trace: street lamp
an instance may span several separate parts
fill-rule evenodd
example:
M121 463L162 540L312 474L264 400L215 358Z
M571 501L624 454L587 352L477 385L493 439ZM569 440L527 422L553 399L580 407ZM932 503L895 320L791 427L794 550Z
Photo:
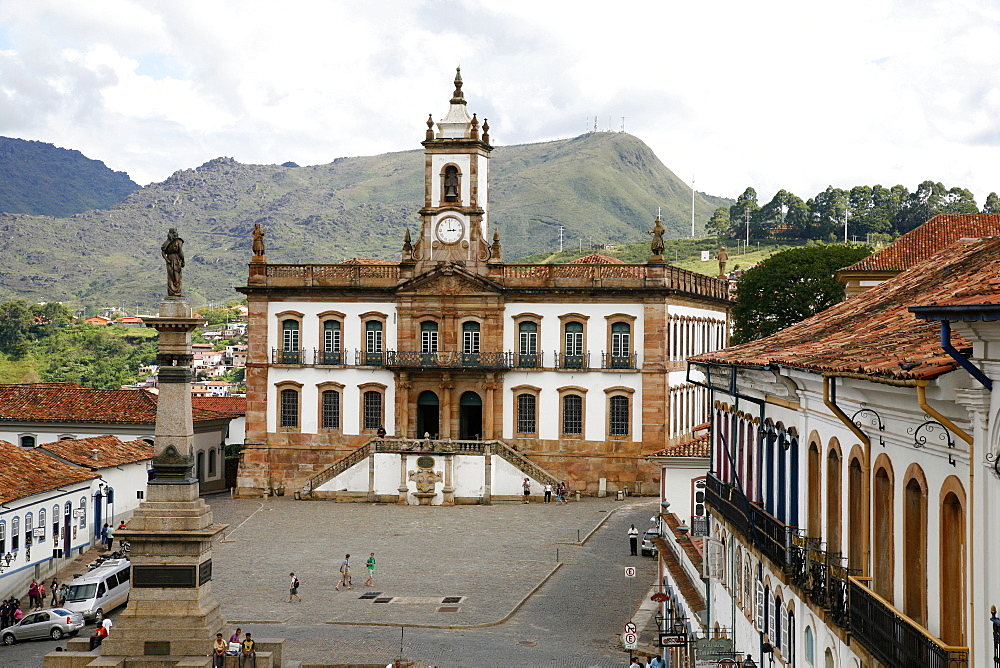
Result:
M15 557L12 553L9 552L0 559L0 574L7 568L8 568Z
M742 668L757 668L757 665L752 658L750 654L747 654L746 658L742 663Z

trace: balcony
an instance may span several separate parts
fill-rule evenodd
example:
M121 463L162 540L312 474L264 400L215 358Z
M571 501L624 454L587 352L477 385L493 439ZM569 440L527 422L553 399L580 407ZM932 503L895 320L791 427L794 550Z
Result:
M788 528L757 505L750 502L738 487L722 481L710 474L707 479L707 502L717 514L723 518L755 545L780 569L785 569L788 558L787 539Z
M272 349L271 360L272 364L299 365L303 364L304 351L300 350L286 350Z
M633 353L625 355L613 355L602 352L602 369L636 369L637 355Z
M517 353L514 358L514 364L513 366L519 369L537 369L544 368L544 364L543 353Z
M851 634L876 660L887 666L918 666L930 668L968 668L968 648L945 645L919 625L876 594L856 578L850 577L849 582L849 618Z
M505 370L511 368L513 357L512 353L506 352L488 352L466 353L451 351L421 352L408 351L386 351L384 365L391 368L433 368L496 369Z
M342 351L326 351L314 350L314 365L337 366L344 364L344 355Z

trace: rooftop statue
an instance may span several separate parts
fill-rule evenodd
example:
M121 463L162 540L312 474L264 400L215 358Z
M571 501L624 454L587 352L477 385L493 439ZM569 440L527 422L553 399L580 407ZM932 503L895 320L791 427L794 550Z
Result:
M167 272L168 296L182 296L182 270L185 265L183 250L183 239L178 236L176 228L169 228L167 239L161 246L161 253L166 262Z
M252 236L253 240L252 245L252 249L254 256L260 257L265 255L265 247L263 239L265 233L259 222L255 224L254 228L252 231Z
M665 230L661 222L659 214L655 220L654 229L647 232L653 236L651 246L651 250L653 257L662 256L665 248L663 237Z

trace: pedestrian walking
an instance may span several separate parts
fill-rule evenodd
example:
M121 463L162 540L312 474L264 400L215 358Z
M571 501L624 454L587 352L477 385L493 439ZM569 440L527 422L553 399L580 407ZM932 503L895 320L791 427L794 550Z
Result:
M368 573L368 577L365 583L368 587L369 586L375 587L373 580L374 573L376 562L375 555L373 551L370 556L365 563Z
M290 583L289 596L289 602L292 602L293 598L297 598L301 602L301 598L298 593L298 590L300 583L298 579L294 574L293 571L290 575L291 579Z
M213 661L212 664L213 668L224 668L225 664L225 658L228 648L228 644L225 640L222 633L217 633L213 645L212 657Z
M544 503L550 503L552 494L552 486L550 482L546 482L544 486Z
M37 579L32 579L28 589L29 603L29 608L34 609L41 606L38 605L39 599L39 589Z
M64 606L66 602L67 595L69 590L69 586L67 583L63 583L59 590L59 605Z
M104 549L108 549L108 531L109 527L108 523L104 523L100 533L101 544Z
M51 592L51 600L50 607L57 607L59 604L59 593L60 589L59 586L58 579L54 577L51 582L50 586Z
M560 481L558 488L559 499L562 504L565 505L567 504L567 498L569 490L566 481Z
M351 589L350 561L349 563L350 555L348 552L345 557L340 566L341 578L340 582L335 587L335 591L340 591L340 586L344 585L347 589Z
M115 529L112 525L107 528L106 541L108 551L109 550L113 549Z
M44 580L38 584L38 610L44 607L45 603L46 589L45 590Z
M522 485L523 491L523 504L529 504L530 488L530 481L528 477L524 477Z
M631 556L637 556L638 538L639 533L637 529L633 523L628 531L628 536L630 544Z

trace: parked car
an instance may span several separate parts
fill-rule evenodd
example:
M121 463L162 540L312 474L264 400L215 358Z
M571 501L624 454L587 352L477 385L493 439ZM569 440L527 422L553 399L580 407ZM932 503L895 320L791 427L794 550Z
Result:
M640 552L642 556L649 556L654 557L658 556L658 548L653 544L652 539L660 536L659 532L655 529L649 529L644 532L641 544Z
M0 630L0 636L4 645L12 645L19 641L42 638L60 639L65 635L75 635L86 625L82 614L61 608L55 608L28 613L18 623Z
M101 566L71 582L66 597L65 608L82 614L86 620L101 623L106 613L127 602L130 591L130 563L128 559L113 559L104 562Z

